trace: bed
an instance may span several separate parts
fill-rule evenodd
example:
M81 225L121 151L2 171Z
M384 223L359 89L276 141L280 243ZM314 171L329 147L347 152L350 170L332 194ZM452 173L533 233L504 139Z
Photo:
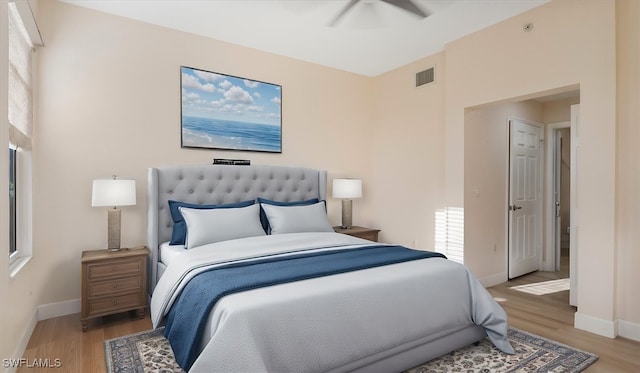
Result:
M188 361L186 368L194 372L399 372L489 336L495 346L505 353L514 353L507 339L507 315L482 286L464 266L437 256L387 244L379 244L330 231L325 222L315 220L326 196L327 175L325 171L296 167L207 165L203 166L174 166L150 169L148 176L148 206L149 288L152 293L150 309L154 328L166 324L165 332L179 330L176 324L187 325L178 335L193 334L188 353L183 351L182 339L174 339L177 361ZM203 289L232 282L239 270L248 272L252 282L257 272L266 276L287 278L270 286L248 287L246 291L220 294L209 308L198 308L201 302L189 303L190 286L197 295ZM183 246L166 244L174 241L174 222L168 201L181 201L180 210L189 229ZM219 237L238 229L256 232L255 222L237 225L234 221L258 214L268 214L270 226L262 226L264 234L247 234L229 239ZM390 261L361 266L360 262L375 255L383 256ZM274 202L275 207L245 203L259 198ZM198 205L233 206L227 209L200 210ZM221 224L218 230L201 228ZM320 274L307 276L307 268ZM325 265L337 267L323 273ZM290 211L295 211L297 219L290 219ZM299 274L279 275L289 271Z

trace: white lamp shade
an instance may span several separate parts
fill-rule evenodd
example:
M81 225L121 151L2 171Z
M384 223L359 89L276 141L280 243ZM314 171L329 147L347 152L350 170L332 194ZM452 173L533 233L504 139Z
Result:
M350 199L362 197L362 181L359 179L333 179L333 192L332 194L334 198Z
M121 179L102 179L93 181L92 198L92 206L114 206L127 206L136 204L136 191L135 180Z

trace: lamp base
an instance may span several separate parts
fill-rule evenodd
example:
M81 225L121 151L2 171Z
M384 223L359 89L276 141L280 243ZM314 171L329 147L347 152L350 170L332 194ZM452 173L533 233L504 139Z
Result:
M109 251L116 251L120 250L121 220L121 210L115 208L108 210L108 247L107 247Z
M352 228L352 200L350 199L343 199L342 202L342 223L341 228L345 229L349 229Z

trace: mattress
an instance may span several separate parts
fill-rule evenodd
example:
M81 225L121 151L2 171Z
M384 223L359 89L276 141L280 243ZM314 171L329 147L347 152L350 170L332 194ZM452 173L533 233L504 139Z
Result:
M160 245L159 252L159 261L163 263L168 267L173 261L174 263L176 258L185 252L185 249L183 245L170 245L169 242L165 242Z
M463 345L476 341L454 337L459 333L478 338L478 333L462 332L481 326L497 347L508 353L513 351L506 337L507 327L506 314L484 288L463 265L442 258L431 258L251 290L223 297L210 312L200 344L201 353L191 369L197 372L274 371L316 372L354 370L427 344L437 349L438 340L446 340L446 345ZM154 327L158 327L187 279L209 267L264 255L287 255L298 250L330 250L340 247L348 248L372 242L333 233L306 233L243 239L208 245L188 250L188 254L177 257L158 283L151 301L151 314Z

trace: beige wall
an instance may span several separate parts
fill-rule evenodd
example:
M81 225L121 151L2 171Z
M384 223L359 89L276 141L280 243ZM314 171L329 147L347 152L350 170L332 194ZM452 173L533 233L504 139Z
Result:
M568 122L571 118L570 113L570 109L571 105L578 104L580 103L579 91L571 92L577 96L567 98L548 101L543 101L543 124L550 124L562 122Z
M432 250L434 243L434 214L437 209L442 208L443 188L443 143L444 129L443 125L444 83L444 53L439 53L380 76L375 79L373 88L376 105L372 106L373 122L372 134L373 192L373 211L372 218L376 226L382 228L381 237L384 241ZM436 67L436 79L434 83L415 88L415 74L432 66Z
M464 109L482 104L509 100L515 97L526 98L545 94L554 89L579 85L581 105L581 150L578 161L579 209L578 217L580 226L577 236L579 248L578 267L578 294L578 313L588 316L581 321L604 320L607 328L613 326L615 286L615 153L615 21L614 2L594 0L562 0L549 3L452 43L446 47L447 65L445 81L445 180L446 202L451 206L464 206L464 162L465 142ZM522 25L531 21L534 26L532 32L523 32Z
M368 130L371 80L365 77L97 12L59 2L47 1L41 4L43 17L38 20L48 46L40 51L41 101L37 108L38 124L35 144L37 148L35 180L34 265L37 269L35 295L39 304L80 298L80 255L82 250L103 248L106 243L106 210L90 206L91 179L108 177L113 174L136 178L139 204L122 209L122 242L124 246L144 244L146 235L146 176L148 167L176 164L208 164L215 157L248 158L252 163L311 167L329 170L329 179L338 176L360 177L368 188L371 178L371 136ZM180 149L180 69L183 65L279 84L283 86L283 154ZM366 225L370 223L370 197L366 196L355 205L354 223ZM339 224L340 204L330 198L328 208L332 223Z
M640 324L640 256L640 87L640 27L638 23L640 16L640 2L633 0L618 0L616 4L617 34L617 115L617 195L616 204L617 210L616 219L617 267L617 292L616 296L617 318L636 324ZM636 328L636 338L640 338L640 330Z

